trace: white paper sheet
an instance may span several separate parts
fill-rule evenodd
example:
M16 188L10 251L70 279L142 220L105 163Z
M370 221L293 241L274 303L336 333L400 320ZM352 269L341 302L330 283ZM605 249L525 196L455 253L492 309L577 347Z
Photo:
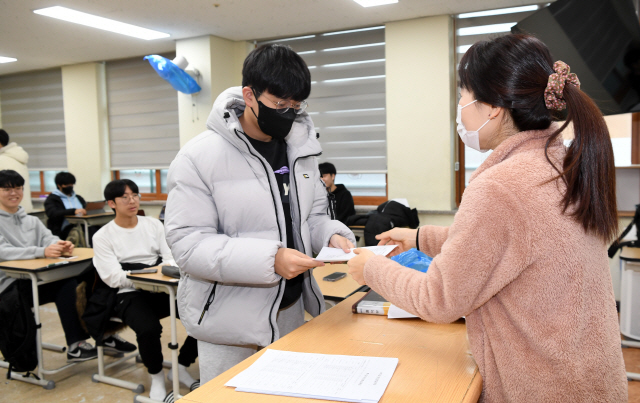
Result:
M336 248L327 247L323 247L319 254L316 256L315 260L325 262L343 262L349 260L357 255L351 251L350 253L345 253L342 249ZM371 251L377 255L384 256L388 255L391 251L397 247L397 245L386 245L382 246L374 246L364 247L360 249L367 249Z
M418 318L418 316L416 316L392 304L389 307L388 313L387 315L388 319L392 319L413 318Z
M58 257L58 259L65 260L72 260L78 258L78 256L60 256L62 257Z
M265 353L248 368L227 382L225 386L235 387L236 391L342 401L351 402L379 402L398 364L398 358L352 356L303 353L267 349Z

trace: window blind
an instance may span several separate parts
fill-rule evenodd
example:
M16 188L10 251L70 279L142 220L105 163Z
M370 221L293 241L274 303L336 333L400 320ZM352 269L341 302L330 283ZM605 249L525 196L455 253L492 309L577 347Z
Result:
M339 173L386 173L386 119L385 88L385 34L384 25L366 28L334 32L268 41L258 42L258 46L267 43L277 43L288 45L302 57L309 67L312 79L312 90L308 100L309 106L307 110L315 125L324 152L319 161L333 163Z
M10 141L18 143L29 155L28 167L32 170L67 170L62 81L61 68L49 70L12 75L0 77L0 108L2 115L2 126L9 133Z
M141 57L106 63L106 73L109 116L109 129L111 160L111 166L113 170L144 168L167 168L179 150L179 125L177 92L163 79L159 77L149 63ZM163 55L171 60L176 55Z

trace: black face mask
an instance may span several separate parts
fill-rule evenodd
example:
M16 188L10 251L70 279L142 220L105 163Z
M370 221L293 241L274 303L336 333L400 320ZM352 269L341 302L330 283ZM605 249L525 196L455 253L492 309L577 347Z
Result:
M296 116L295 110L291 108L284 113L280 114L274 109L267 107L260 101L258 101L259 109L259 116L255 114L255 112L252 107L251 109L258 121L258 124L262 132L270 136L275 139L283 139L288 135L290 131Z
M73 194L74 188L73 186L69 186L67 187L62 187L61 190L64 194L69 195L69 196Z

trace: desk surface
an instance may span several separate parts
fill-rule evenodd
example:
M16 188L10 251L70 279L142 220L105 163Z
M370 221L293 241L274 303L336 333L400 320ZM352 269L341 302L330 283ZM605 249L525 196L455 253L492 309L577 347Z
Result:
M356 282L348 272L348 266L345 264L327 264L322 267L318 267L313 270L313 274L319 286L323 296L338 299L344 299L359 289L362 286ZM328 275L335 272L343 272L347 273L346 277L334 282L323 281L323 278Z
M65 261L65 260L57 258L38 258L40 259L20 260L8 261L0 262L0 268L13 269L13 270L29 272L38 272L56 269L61 266L50 268L46 267L50 264ZM71 264L82 262L93 258L94 254L92 248L75 248L72 254L74 256L78 256L76 259L68 260L70 265Z
M621 260L629 261L634 262L640 262L640 248L638 248L624 247L621 252L620 257Z
M105 213L87 215L79 216L74 215L64 216L68 219L89 219L93 218L110 217L112 216L115 217L115 213L111 212L103 212Z
M158 267L153 267L158 269L157 273L139 274L131 274L127 275L127 278L133 281L143 281L149 283L168 285L177 285L180 279L178 279L164 275L161 271L161 266L156 266Z
M391 320L384 316L359 314L352 314L351 307L364 293L357 293L344 301L272 344L268 348L290 351L332 354L389 357L399 357L399 364L380 403L403 402L455 402L466 403L477 402L482 389L482 381L476 364L469 351L465 324L461 322L445 325L431 324L418 319L407 319ZM226 382L252 364L266 350L262 350L182 398L178 403L257 402L313 403L308 399L237 392L232 388L223 386Z

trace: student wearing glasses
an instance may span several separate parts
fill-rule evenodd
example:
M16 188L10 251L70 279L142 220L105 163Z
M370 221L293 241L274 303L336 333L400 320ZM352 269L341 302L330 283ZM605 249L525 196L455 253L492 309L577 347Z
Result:
M63 254L72 254L74 247L71 242L61 240L50 232L37 217L28 215L20 203L23 199L25 179L14 170L1 170L0 175L0 261L33 259L40 258L54 258L59 257ZM76 295L77 279L69 278L42 285L38 287L39 300L41 304L55 302L68 346L67 357L68 362L77 362L89 360L97 357L97 349L87 342L89 336L82 328L76 308ZM7 277L5 273L0 270L0 297L11 286L20 286L20 292L31 293L31 280L19 280Z
M93 262L102 280L107 286L117 289L115 315L119 318L136 333L140 356L151 377L150 399L162 401L167 395L162 364L163 358L160 340L162 328L159 320L170 315L169 296L164 293L154 293L135 289L133 284L127 277L130 270L161 265L176 265L166 241L162 223L156 218L137 215L139 208L140 198L138 186L132 180L124 179L110 182L105 188L104 195L106 201L116 214L115 219L104 226L93 237L94 255ZM197 344L195 338L187 337L179 352L179 377L182 384L192 389L200 385L186 370L197 358ZM169 370L169 381L173 379Z
M169 192L165 220L167 240L183 274L178 291L178 303L182 320L188 332L198 340L200 374L203 382L211 379L304 323L304 310L315 316L325 310L323 296L311 273L313 268L324 264L311 259L324 246L352 249L355 238L345 225L329 218L327 192L319 174L317 158L322 152L312 121L305 111L311 88L310 72L301 57L288 47L280 45L266 45L252 51L244 61L242 87L229 88L217 98L207 122L207 130L184 146L171 165L168 176Z

